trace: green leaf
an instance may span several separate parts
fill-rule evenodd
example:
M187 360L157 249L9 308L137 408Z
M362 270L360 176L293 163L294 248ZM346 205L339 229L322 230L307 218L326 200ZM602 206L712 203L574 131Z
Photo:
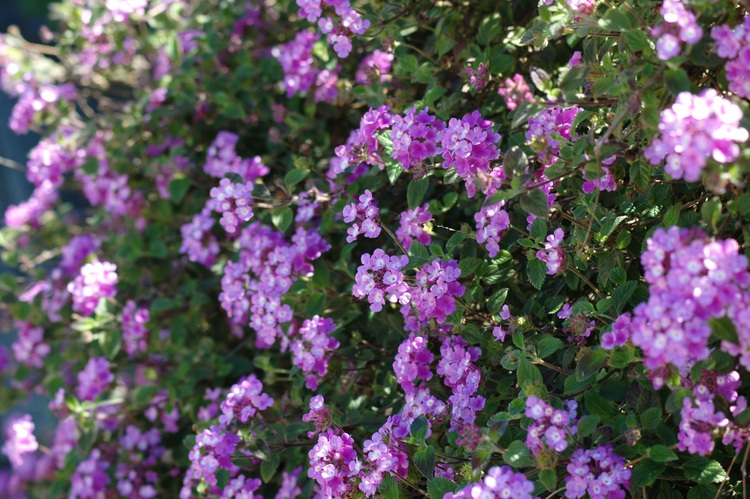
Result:
M648 165L642 160L637 160L632 163L629 172L631 182L637 187L640 192L645 191L650 184L651 178L652 167Z
M186 178L176 178L171 181L168 188L169 193L172 200L175 204L180 204L190 187L190 179Z
M527 122L538 114L545 106L542 105L535 102L523 102L515 109L511 128L517 128Z
M420 473L428 479L434 477L435 457L435 451L432 445L428 445L428 446L418 449L413 456L413 462Z
M483 259L472 257L467 257L461 259L458 264L459 268L461 271L461 277L464 278L469 276L473 274L476 270L484 261ZM412 242L412 247L414 246L415 242Z
M625 32L624 36L628 47L631 51L635 52L643 50L649 46L648 42L648 38L645 33L641 30L637 29L632 29Z
M598 393L594 391L587 391L584 396L586 409L590 414L599 416L602 420L606 420L611 416L612 410L611 403L605 399Z
M414 73L418 70L419 66L419 62L417 58L413 55L409 54L404 54L398 58L398 62L403 70L404 74Z
M677 225L681 209L681 204L677 204L669 207L669 208L665 213L663 219L663 223L665 227L669 227Z
M494 315L499 313L503 306L505 302L508 292L508 288L502 288L491 295L487 303L487 307L490 313Z
M704 203L701 207L701 217L703 222L708 226L714 229L717 228L722 212L722 204L720 200L715 198Z
M641 427L645 430L652 430L656 429L659 424L661 420L662 415L662 411L661 407L652 407L642 412L640 416L641 422Z
M522 209L528 213L541 217L547 217L549 213L549 209L547 196L541 189L531 189L533 190L523 193L520 197L519 202Z
M709 324L711 328L713 336L718 339L727 341L738 344L738 336L736 327L730 318L726 317L709 319Z
M408 184L407 191L407 198L409 209L415 209L420 205L429 187L429 179L425 177L417 180L413 180Z
M296 168L291 170L284 176L284 181L288 189L295 185L304 180L308 176L308 171L302 169Z
M576 366L576 378L579 380L585 380L599 372L599 370L605 365L607 354L601 350L588 349L579 360Z
M609 365L616 368L623 368L629 365L635 358L635 351L633 347L626 345L615 350L612 354L609 360Z
M281 232L285 232L291 225L293 221L294 217L293 211L290 207L286 206L274 210L271 214L271 219L274 226Z
M512 146L507 152L503 160L503 168L507 178L513 178L523 173L528 166L528 159L524 151L519 146Z
M122 334L120 330L106 330L99 334L99 345L106 357L110 360L114 359L120 351L122 343Z
M410 433L412 437L416 440L418 444L423 445L429 428L429 424L427 418L423 415L419 415L412 423L410 429Z
M519 362L517 372L518 385L523 388L528 383L536 383L541 384L543 380L541 373L538 368L527 359L523 357L519 359Z
M519 440L514 440L503 453L503 461L507 464L513 467L518 468L530 466L532 462L531 454L525 444Z
M625 31L634 27L631 23L630 19L627 15L620 11L612 8L610 8L605 14L603 18L599 19L598 24L601 28L612 31Z
M617 248L623 250L627 248L630 243L632 239L631 233L627 231L623 231L617 234L615 243Z
M676 96L681 92L690 91L690 80L685 70L681 69L670 69L665 71L664 76L664 83L669 92L674 96Z
M746 220L750 220L750 192L746 192L738 198L737 203L738 211L741 216Z
M553 467L552 469L544 469L539 472L539 477L540 481L547 491L552 491L556 488L558 479L556 471Z
M387 164L387 175L389 180L391 184L395 184L399 177L403 172L404 170L401 164L395 161L392 161Z
M378 494L384 499L398 499L402 498L399 485L391 474L387 473L384 477L378 489Z
M547 268L545 263L537 259L533 259L528 262L527 267L527 271L529 280L533 286L537 289L541 289L543 285L547 275Z
M541 218L536 218L532 223L530 230L531 236L538 242L543 243L546 239L548 228L547 224L545 220Z
M649 448L648 454L651 459L656 462L663 462L674 461L679 459L677 455L665 445L658 444L653 446Z
M727 475L721 464L717 461L700 456L693 456L682 466L686 477L691 480L701 484L719 483L726 479Z
M621 313L627 302L636 290L638 283L635 281L628 281L614 289L612 293L612 304L615 310L618 314Z
M262 461L260 467L260 472L261 478L264 483L268 483L273 477L280 463L280 456L277 454L270 454L267 459Z
M647 459L641 461L633 466L631 477L631 490L637 490L643 487L649 486L653 484L658 476L666 469L666 464L654 462L653 460Z
M487 45L501 34L503 28L498 14L493 17L486 19L480 27L477 36L477 43L483 46Z
M464 234L460 232L455 232L448 240L446 243L446 253L450 254L467 238Z
M595 415L586 415L581 418L578 423L578 436L582 438L587 436L591 434L597 427L602 419Z
M445 478L436 477L427 481L427 488L430 499L443 499L446 493L458 491L459 486L451 480Z
M457 44L456 40L442 33L437 39L435 46L439 56L441 57L453 48Z
M539 358L543 359L559 351L564 345L563 341L555 337L548 334L544 334L536 341L536 351Z

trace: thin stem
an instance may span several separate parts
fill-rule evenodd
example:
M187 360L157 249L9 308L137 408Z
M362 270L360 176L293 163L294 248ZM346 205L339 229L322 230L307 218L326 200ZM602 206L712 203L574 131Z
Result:
M572 373L562 368L549 363L541 359L535 359L534 358L533 363L543 366L560 373L568 376L572 375Z
M714 499L718 499L724 486L728 480L729 479L729 475L739 455L740 454L736 453L731 461L729 466L727 469L725 477L722 481L718 490L717 491L716 496L715 494Z
M258 411L257 415L258 419L273 433L280 442L285 443L286 443L285 439L281 437L281 436L265 419Z
M562 492L566 490L566 486L564 486L552 492L544 499L549 499Z
M569 270L575 274L589 286L597 295L600 299L605 297L600 290L590 281L579 271L573 266L569 266L565 269Z
M746 477L747 475L746 465L748 460L748 456L750 452L750 444L748 444L745 452L741 466L742 479L743 499L747 499Z
M386 231L388 234L398 246L401 250L406 256L410 256L408 252L402 244L396 237L390 229L381 221L380 220L380 225L382 229Z
M0 166L2 166L24 172L26 171L26 167L22 164L8 158L0 157Z

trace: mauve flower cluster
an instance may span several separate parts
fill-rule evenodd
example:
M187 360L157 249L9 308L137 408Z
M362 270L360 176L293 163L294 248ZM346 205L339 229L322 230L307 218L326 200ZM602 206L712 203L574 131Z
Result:
M675 179L683 178L689 182L698 181L709 157L720 163L726 164L735 160L739 156L740 148L738 144L748 139L748 131L739 125L744 115L739 106L722 97L713 89L706 89L697 96L688 92L681 92L671 107L662 111L659 126L660 134L643 153L652 164L657 165L666 158L665 171Z
M43 360L50 352L50 346L44 342L44 331L42 327L35 326L31 323L27 321L17 322L18 332L18 340L11 345L16 359L21 363L27 366L40 368L43 367Z
M427 327L431 320L441 324L445 323L447 317L455 311L456 303L455 298L464 295L465 287L458 282L461 272L455 259L445 263L438 258L424 265L416 272L415 285L410 288L411 301L403 305L401 311L405 321L405 329L413 331Z
M300 368L305 376L307 388L314 390L318 389L319 381L328 373L328 363L333 353L339 346L339 342L330 334L336 329L336 325L330 317L324 319L316 315L311 319L305 320L297 333L291 337L289 348L293 355L293 364Z
M408 257L404 255L398 256L388 256L383 250L378 248L372 254L366 253L361 256L361 264L358 268L352 292L354 296L361 299L367 298L372 312L379 312L387 300L392 303L408 304L411 298L409 285L404 282L404 276L401 269L408 264Z
M221 226L226 230L228 234L236 234L241 223L249 221L253 216L253 212L251 206L253 185L250 181L244 184L238 183L234 183L227 178L222 178L219 183L219 186L215 187L210 190L210 199L205 206L211 206L213 210L222 215L220 222Z
M291 472L282 471L282 484L274 499L294 499L301 495L302 491L298 484L298 478L302 471L302 467L298 466Z
M369 439L364 441L363 450L366 456L366 463L362 470L361 481L358 487L367 497L374 495L377 491L385 475L390 474L399 477L407 476L409 467L408 456L404 449L406 448L403 439L406 435L404 426L400 424L401 419L400 415L389 416L384 425Z
M750 98L750 16L746 16L742 23L732 28L726 24L714 27L711 32L711 37L716 41L718 56L730 60L725 67L727 79L729 83L729 90L745 99Z
M112 384L114 377L109 368L109 363L105 357L95 357L89 359L84 369L78 373L78 384L76 391L78 398L84 401L92 401Z
M223 425L215 425L205 429L197 435L195 444L189 454L191 466L187 473L186 478L205 481L209 485L217 486L216 472L222 469L232 469L231 458L241 438ZM179 494L183 497L185 489Z
M77 92L74 85L68 83L59 85L44 85L39 88L29 87L20 97L12 111L9 122L9 128L17 134L24 134L28 132L31 125L34 122L36 113L44 113L51 112L59 101L68 102L72 101L77 97Z
M116 265L109 262L102 262L97 259L81 267L79 275L74 280L68 284L67 291L71 294L73 305L73 310L85 316L89 316L93 314L101 298L113 298L116 294L116 286L118 282L117 269Z
M554 135L558 135L570 141L575 140L576 136L575 131L571 129L573 121L582 109L577 107L564 108L554 106L543 110L529 121L526 138L534 150L538 151L538 160L546 166L551 165L556 162L562 144Z
M229 173L234 173L240 176L244 182L252 184L259 178L269 173L269 168L263 164L260 157L256 156L252 158L243 158L238 155L235 149L240 136L229 131L220 131L207 150L206 161L202 170L207 174L220 179L224 177Z
M464 424L473 423L476 417L476 413L484 408L486 400L483 396L477 394L481 378L481 371L475 364L482 354L480 347L470 347L460 336L450 335L444 338L440 350L441 358L438 362L436 370L438 374L444 378L444 384L453 390L448 400L451 409L450 422L450 430L456 430Z
M393 371L399 384L406 393L411 393L416 391L416 380L421 379L427 381L432 378L433 374L430 366L434 359L434 356L428 347L428 340L425 336L420 336L414 333L410 333L409 337L402 342L399 347L393 363Z
M468 485L454 493L449 492L444 495L442 499L457 499L502 498L525 499L535 499L539 497L533 495L534 485L523 473L515 472L508 466L499 467L495 466L488 470L487 474L479 482Z
M345 206L342 212L344 222L353 224L347 230L347 242L354 242L358 237L361 234L368 238L375 238L381 233L380 220L380 215L377 203L370 190L365 190L364 194L360 195L357 203L352 203Z
M339 81L338 72L341 68L336 68L332 71L327 69L320 71L316 77L315 84L316 87L313 96L314 102L325 102L331 104L335 104L339 94L338 89L338 83Z
M739 252L739 246L735 240L711 240L699 229L683 229L672 227L666 230L659 228L647 242L647 248L641 258L650 295L649 300L636 306L629 320L618 320L612 331L624 338L626 327L633 343L644 351L644 365L655 372L652 376L657 389L665 382L660 369L670 365L680 368L688 368L709 356L708 341L711 335L710 319L728 316L736 324L739 334L740 345L725 341L721 347L733 355L739 355L743 365L750 366L749 357L742 351L748 340L743 328L747 322L747 305L750 301L747 290L750 283L747 258Z
M287 98L292 98L295 94L305 92L311 88L315 82L318 71L313 65L314 61L312 53L313 44L319 39L319 35L304 31L300 31L290 42L272 49L272 54L280 63L284 72L284 77L282 81L282 87L286 92Z
M319 435L317 442L309 452L310 466L308 470L308 477L317 481L321 488L321 492L328 497L345 497L354 490L354 481L361 471L362 464L354 447L354 440L350 435L332 428L330 428Z
M254 418L257 412L267 409L273 405L273 398L262 392L263 388L262 384L253 373L247 377L242 379L236 384L231 387L224 401L220 406L222 414L219 418L219 422L225 426L230 425L235 417L242 423L247 423L250 419Z
M568 400L566 410L556 409L536 396L532 395L527 398L525 415L533 421L527 431L526 445L536 457L543 450L549 449L559 453L564 451L569 445L568 439L569 435L573 438L577 432L576 417L577 403L573 400Z
M681 0L664 0L660 8L664 23L651 29L651 36L658 37L656 44L657 54L660 59L667 60L680 55L683 43L694 44L701 40L704 31L697 23L695 14L688 10Z
M601 161L600 167L601 173L601 177L594 179L587 179L585 170L583 173L584 181L582 188L582 192L589 194L593 192L597 189L601 191L608 191L612 192L617 190L617 183L609 168L616 161L616 156L611 156L611 157Z
M534 96L524 78L521 74L516 73L513 77L505 80L503 85L498 90L498 94L504 98L507 108L511 111L516 109L522 102L530 102L534 100Z
M103 459L99 448L94 448L90 453L86 460L80 462L71 478L71 487L69 495L69 499L98 499L106 496L106 490L111 481L110 477L106 470L110 467L110 463Z
M399 217L401 222L399 227L394 234L408 252L412 242L415 238L418 242L426 246L430 245L431 237L425 227L433 218L429 210L429 206L426 202L424 205L402 212Z
M544 249L537 251L536 258L544 262L547 267L547 275L553 275L558 273L562 270L564 270L566 259L564 250L560 247L565 235L563 229L559 228L547 237Z
M479 212L474 215L477 230L476 234L478 243L484 244L490 257L493 258L499 253L499 243L504 233L510 226L510 219L507 211L503 209L505 204L502 200L501 202L487 206L483 206Z
M476 70L470 67L467 67L466 72L469 79L469 85L474 87L475 91L480 91L485 88L489 81L491 75L488 67L484 63L480 63Z
M71 131L66 129L61 132L41 140L29 153L28 160L26 164L27 168L26 177L35 187L39 187L48 181L54 186L58 188L63 184L63 175L74 170L81 165L83 151L77 150L71 151L65 143L70 140Z
M371 85L377 82L385 83L391 79L390 73L392 64L395 56L391 53L375 49L372 53L365 56L360 63L355 75L355 83L362 85Z
M145 432L132 425L128 425L123 436L119 439L120 461L115 468L115 477L117 489L121 496L133 499L150 499L157 496L158 474L153 470L167 449L161 445L162 438L158 429L152 428Z
M393 116L393 123L391 131L391 138L393 146L392 156L407 170L411 167L422 166L424 161L438 155L443 151L440 144L446 123L429 114L429 108L423 108L418 113L416 105L405 112L405 116L397 115Z
M348 56L352 49L351 39L353 35L363 35L370 26L370 21L363 19L351 5L349 0L297 0L300 10L300 16L311 22L316 22L323 33L328 35L328 42L333 46L334 50L341 59ZM335 11L336 22L332 17L321 17L325 7L331 7Z
M150 314L148 308L137 306L136 302L129 299L122 311L122 334L123 348L128 355L133 355L139 352L146 352L148 343L148 330L145 325L150 319Z
M378 133L389 129L393 122L394 117L389 111L389 106L383 105L375 109L370 108L361 118L359 128L352 132L345 145L338 146L335 150L336 157L331 160L328 178L333 179L350 167L356 167L362 164L377 166L382 170L385 166L381 158L384 153L384 148L377 138Z
M591 450L578 448L573 454L567 468L569 474L566 478L566 487L565 498L570 499L581 499L588 493L589 499L624 499L630 489L630 480L632 469L625 466L625 459L615 453L610 445L603 445Z
M491 162L497 160L501 154L496 144L500 141L500 135L492 131L492 122L483 119L479 111L476 110L460 119L452 118L442 133L442 155L444 160L443 168L455 167L457 174L466 181L467 194L471 197L475 194L477 186L481 188L487 183L484 178L491 169Z
M179 252L186 255L190 261L201 264L209 268L215 262L216 258L220 251L219 243L216 238L211 232L214 225L214 220L211 214L213 210L210 206L204 206L201 212L193 216L190 222L181 226L182 243Z
M29 413L13 418L8 421L5 438L5 442L2 448L2 452L7 455L13 468L18 468L23 464L24 460L23 454L32 453L38 449L38 443L34 434L35 426Z

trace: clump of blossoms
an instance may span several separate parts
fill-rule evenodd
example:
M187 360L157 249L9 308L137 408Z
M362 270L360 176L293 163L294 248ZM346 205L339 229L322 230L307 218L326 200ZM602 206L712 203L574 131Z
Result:
M229 425L235 417L242 423L247 423L250 419L254 418L257 412L267 409L273 405L274 400L263 392L263 384L259 381L255 375L252 374L232 386L225 400L220 406L222 414L219 418L221 425Z
M550 449L556 452L563 452L569 445L569 435L573 436L577 433L576 418L577 403L572 400L568 401L566 410L556 409L536 396L532 395L527 398L525 415L533 421L527 432L526 445L535 456L545 449Z
M534 100L534 96L524 78L521 74L516 73L512 78L507 78L502 86L498 89L498 94L504 98L507 108L511 111L516 109L522 102L530 102Z
M78 386L76 389L76 393L79 399L86 401L92 401L100 394L109 387L114 380L114 377L109 368L109 363L105 357L94 357L89 360L84 368L78 375Z
M697 23L695 14L687 9L682 0L664 0L660 8L664 23L651 29L651 36L658 38L656 44L657 54L660 59L668 60L681 54L683 43L694 44L701 40L704 31Z
M523 473L515 472L508 466L498 467L496 466L491 468L483 478L479 482L468 485L454 493L449 492L444 495L444 499L502 498L527 499L535 499L539 496L533 496L534 487L534 483L527 479Z
M726 64L725 69L730 91L745 99L750 98L750 17L746 15L742 23L732 28L726 24L714 27L711 32L711 36L716 43L718 56L730 60Z
M710 352L708 341L711 334L709 319L727 316L732 319L740 332L746 322L746 305L749 301L746 289L750 286L747 257L739 253L739 246L735 240L711 240L699 229L682 229L671 226L668 230L658 229L647 242L647 248L641 258L650 295L648 301L637 306L629 320L624 320L617 326L617 334L624 336L621 326L627 326L632 342L644 351L644 364L648 369L657 371L670 364L678 368L689 368L695 363L708 357ZM740 355L740 360L746 367L750 365L748 356L742 352L742 346L747 344L746 335L741 334L739 346L726 341L722 343L722 348L732 355ZM657 388L664 383L663 376L656 374L653 380Z
M475 365L482 353L480 347L471 347L459 336L450 335L444 338L440 351L442 357L439 361L436 370L438 374L444 378L444 384L452 389L452 394L448 401L451 408L450 428L456 431L462 424L473 423L476 417L476 413L484 408L486 400L483 396L477 394L481 380L481 370Z
M558 228L552 234L548 235L545 244L544 250L537 251L536 258L544 262L547 267L547 275L553 275L558 273L562 270L564 270L566 259L564 250L560 247L565 235L562 229Z
M407 255L395 256L389 256L381 249L376 249L372 254L366 253L361 256L361 264L358 268L352 293L356 297L362 299L367 298L372 312L380 312L387 300L392 303L408 304L411 297L409 286L404 281L404 276L401 269L409 263Z
M43 360L50 352L50 346L44 342L44 329L34 325L29 322L25 321L17 324L18 328L18 340L12 344L12 347L16 360L30 367L35 367L39 368L43 367Z
M38 443L34 434L35 426L29 414L24 415L10 419L7 423L7 428L5 438L5 442L2 448L2 452L7 456L11 464L15 468L20 467L24 461L23 454L32 453L38 449Z
M659 127L660 134L644 152L645 156L652 164L657 165L666 159L665 170L669 175L676 179L684 178L687 182L695 182L699 179L709 157L722 164L730 163L738 158L740 151L739 144L748 139L748 131L739 124L744 115L739 106L722 97L713 89L706 89L697 96L688 92L680 93L671 107L661 112Z
M562 144L554 135L558 135L569 141L573 141L576 137L575 130L571 129L572 124L578 114L583 109L576 107L564 108L557 106L542 110L538 115L529 120L526 136L527 141L538 154L539 161L546 166L553 164L557 160Z
M483 176L489 172L491 163L499 158L500 154L497 144L500 140L500 135L492 131L492 122L483 118L478 110L466 115L460 120L452 117L442 134L442 155L444 160L443 167L447 168L454 167L458 175L466 181L467 194L471 197L475 194L477 187L483 188Z
M350 435L330 428L319 435L317 442L309 452L310 466L308 470L308 477L314 479L319 484L322 493L329 497L344 497L354 489L354 483L360 472L362 464L354 447L354 440Z
M510 219L507 211L503 209L505 203L502 201L482 208L474 217L476 222L477 236L477 242L485 245L490 257L493 258L499 253L499 242L505 232L510 226Z
M133 355L138 352L144 352L147 350L148 332L146 325L150 319L150 314L148 309L143 307L138 307L135 301L129 300L123 310L122 317L122 333L123 347L128 355Z
M104 261L95 260L81 267L79 275L68 285L67 289L72 298L73 306L73 310L85 316L89 316L93 314L101 298L113 298L116 294L116 286L118 282L117 267L115 264Z
M224 177L229 173L234 173L240 176L244 182L254 183L255 180L269 173L269 168L264 165L258 156L250 159L246 159L238 156L235 149L240 137L237 134L226 131L220 131L208 148L205 163L203 169L205 173L212 176L220 179Z
M456 310L456 297L462 296L466 288L458 282L461 272L456 261L443 262L439 258L430 263L423 265L416 274L415 285L410 289L411 297L410 303L403 306L401 310L405 320L405 329L410 330L416 330L429 324L430 320L434 320L439 324L445 323L447 317Z
M488 67L484 64L480 63L475 71L472 67L467 67L466 72L469 79L469 84L474 87L475 91L480 91L485 88L488 83L490 79L490 72Z
M304 321L296 336L291 339L289 348L293 355L293 364L300 368L305 376L306 386L313 391L318 388L319 380L328 373L328 363L333 353L339 346L339 342L330 334L336 329L336 325L331 318L322 318L316 315L311 319Z
M345 145L338 146L335 150L336 157L332 158L328 177L333 180L338 175L344 172L347 168L359 166L363 164L376 166L383 171L385 165L381 157L384 153L384 147L377 138L377 134L390 129L394 116L390 112L388 106L383 105L375 109L370 108L361 118L359 128L351 133ZM364 172L358 172L360 176Z
M431 379L433 375L430 365L434 361L434 356L428 347L428 341L426 337L411 333L408 338L403 341L398 348L398 352L395 357L393 364L393 371L399 384L406 393L410 393L416 391L416 380L421 379L427 381Z
M219 181L219 186L211 189L209 202L214 211L222 215L220 222L221 226L230 234L237 233L240 223L249 221L253 216L253 212L251 207L252 201L252 183L248 182L244 184L238 183L234 183L226 177Z
M378 50L374 50L373 52L365 56L360 63L355 76L355 82L360 85L369 85L378 82L384 83L390 80L390 76L391 66L395 56L391 53Z
M220 249L217 239L211 232L214 225L214 220L211 214L213 209L209 206L205 206L202 211L194 216L189 223L182 225L181 229L182 241L179 252L186 255L188 260L210 267L215 261Z
M282 82L282 87L286 92L286 97L290 98L299 93L304 93L312 87L318 74L318 69L314 67L314 61L312 53L313 44L319 39L319 35L305 31L300 31L290 42L272 49L272 54L280 63L284 72L284 78Z
M346 239L349 243L354 242L360 234L370 238L377 238L381 231L380 223L380 213L376 202L370 190L365 190L364 194L360 195L357 203L352 203L345 206L342 213L344 222L353 224L347 230L348 235Z
M215 425L205 429L197 435L195 444L189 454L191 465L186 476L196 480L204 480L207 484L216 486L217 482L216 472L222 469L228 469L232 467L231 458L241 438L223 426Z
M630 478L633 470L625 465L625 459L614 453L611 445L603 445L591 450L578 448L573 454L567 468L569 474L566 478L566 485L565 498L570 499L581 499L588 493L589 499L624 499L630 489Z
M393 148L392 156L407 170L412 167L421 167L426 160L442 153L441 143L446 124L429 113L429 108L423 108L418 113L416 105L405 112L404 116L394 115L391 133Z
M323 33L328 35L328 41L338 56L343 59L348 56L352 49L351 39L353 35L363 35L370 26L370 21L362 18L357 11L353 8L348 0L296 0L300 8L300 16L311 22L316 22ZM326 6L332 8L336 15L335 22L333 17L321 17L323 10Z
M415 238L420 243L427 246L431 243L431 236L425 227L433 218L429 210L429 205L425 203L423 206L419 206L413 209L407 210L401 213L399 218L401 222L399 227L394 234L408 252L412 242Z
M69 495L69 499L103 497L111 481L109 474L107 473L110 463L103 459L100 449L94 448L91 452L86 460L82 461L77 467L71 478L71 487Z

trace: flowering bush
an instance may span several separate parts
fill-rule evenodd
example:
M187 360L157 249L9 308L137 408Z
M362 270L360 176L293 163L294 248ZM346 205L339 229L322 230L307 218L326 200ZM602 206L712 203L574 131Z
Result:
M9 272L0 276L4 323L18 330L9 348L0 347L0 406L7 415L0 447L10 466L0 473L2 497L139 498L447 497L692 498L745 496L750 430L747 377L750 370L750 233L748 68L750 31L746 5L726 0L489 2L314 0L71 0L52 7L57 33L45 32L49 45L32 44L12 32L0 38L0 85L17 99L9 124L16 133L37 132L43 137L29 155L25 173L35 189L29 200L7 209L0 242ZM54 432L20 405L31 393L46 396L58 424Z

